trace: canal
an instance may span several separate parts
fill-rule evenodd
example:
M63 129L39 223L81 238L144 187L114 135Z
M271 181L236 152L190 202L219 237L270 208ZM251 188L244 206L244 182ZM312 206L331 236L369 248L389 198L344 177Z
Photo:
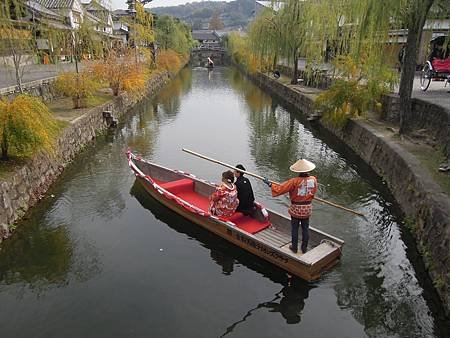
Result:
M274 98L263 92L232 68L217 68L212 71L199 68L184 70L154 98L142 104L115 130L101 137L77 157L38 206L28 213L13 238L3 243L0 253L0 337L16 337L282 337L444 337L450 330L437 300L426 277L410 236L404 229L398 208L381 180L326 133L308 125L292 107L283 106ZM243 163L247 169L279 181L290 178L289 165L298 158L305 157L317 164L316 175L322 184L319 196L367 213L367 220L317 203L311 222L313 226L345 240L342 262L315 284L295 280L291 284L283 271L180 218L151 199L136 182L127 165L125 151L129 148L147 158L165 166L187 171L218 182L222 168L181 152L183 146L231 163ZM287 198L271 198L268 188L261 182L252 179L256 197L268 207L286 214Z

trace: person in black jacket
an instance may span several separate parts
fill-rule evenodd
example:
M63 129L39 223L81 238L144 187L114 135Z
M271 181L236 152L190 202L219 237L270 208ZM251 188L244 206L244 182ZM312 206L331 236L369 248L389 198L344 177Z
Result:
M237 188L238 194L239 204L235 212L241 212L245 215L253 216L255 210L254 201L254 196L251 184L249 180L244 176L244 174L239 171L235 170L234 173L236 180L235 184ZM235 167L245 171L243 164L239 164Z

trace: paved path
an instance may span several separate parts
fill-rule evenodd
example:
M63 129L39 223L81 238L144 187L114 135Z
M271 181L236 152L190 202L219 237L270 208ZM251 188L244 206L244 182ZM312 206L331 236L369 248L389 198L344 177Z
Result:
M444 107L450 110L450 84L444 87L445 82L437 81L432 81L427 91L423 92L420 88L420 82L417 74L414 82L413 97L423 100L431 102Z
M47 78L55 76L60 72L69 71L75 70L75 63L61 63L54 65L53 64L47 65L27 65L23 67L23 72L22 83L24 83ZM10 66L6 66L2 63L0 66L0 88L10 87L16 85L15 72L14 68Z

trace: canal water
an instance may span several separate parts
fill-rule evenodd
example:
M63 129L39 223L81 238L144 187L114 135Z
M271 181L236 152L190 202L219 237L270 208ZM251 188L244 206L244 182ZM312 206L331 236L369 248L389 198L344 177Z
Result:
M38 206L31 211L11 239L3 243L0 253L0 337L9 337L353 337L444 337L450 329L433 292L427 292L431 287L395 204L382 181L326 133L307 124L293 108L282 106L278 100L263 92L232 68L217 68L212 71L199 69L184 69L174 81L154 98L143 103L115 130L101 137L77 157ZM169 211L145 194L126 165L125 152L128 148L162 165L187 171L207 179L218 181L223 168L180 152L183 146L234 164L241 163L249 170L279 181L292 177L288 166L298 158L305 157L317 164L316 176L323 185L319 196L367 213L367 220L330 207L316 204L311 224L346 241L342 262L315 284L296 280L290 282L283 271L207 232ZM262 182L251 180L258 200L269 207L286 214L287 198L271 198L268 188Z

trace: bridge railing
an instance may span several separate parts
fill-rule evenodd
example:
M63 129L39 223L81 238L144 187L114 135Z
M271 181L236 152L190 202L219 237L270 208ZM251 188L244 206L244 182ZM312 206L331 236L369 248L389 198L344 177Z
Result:
M213 51L226 52L226 49L222 47L215 46L211 46L201 45L203 46L196 47L191 50L192 52L199 51Z

